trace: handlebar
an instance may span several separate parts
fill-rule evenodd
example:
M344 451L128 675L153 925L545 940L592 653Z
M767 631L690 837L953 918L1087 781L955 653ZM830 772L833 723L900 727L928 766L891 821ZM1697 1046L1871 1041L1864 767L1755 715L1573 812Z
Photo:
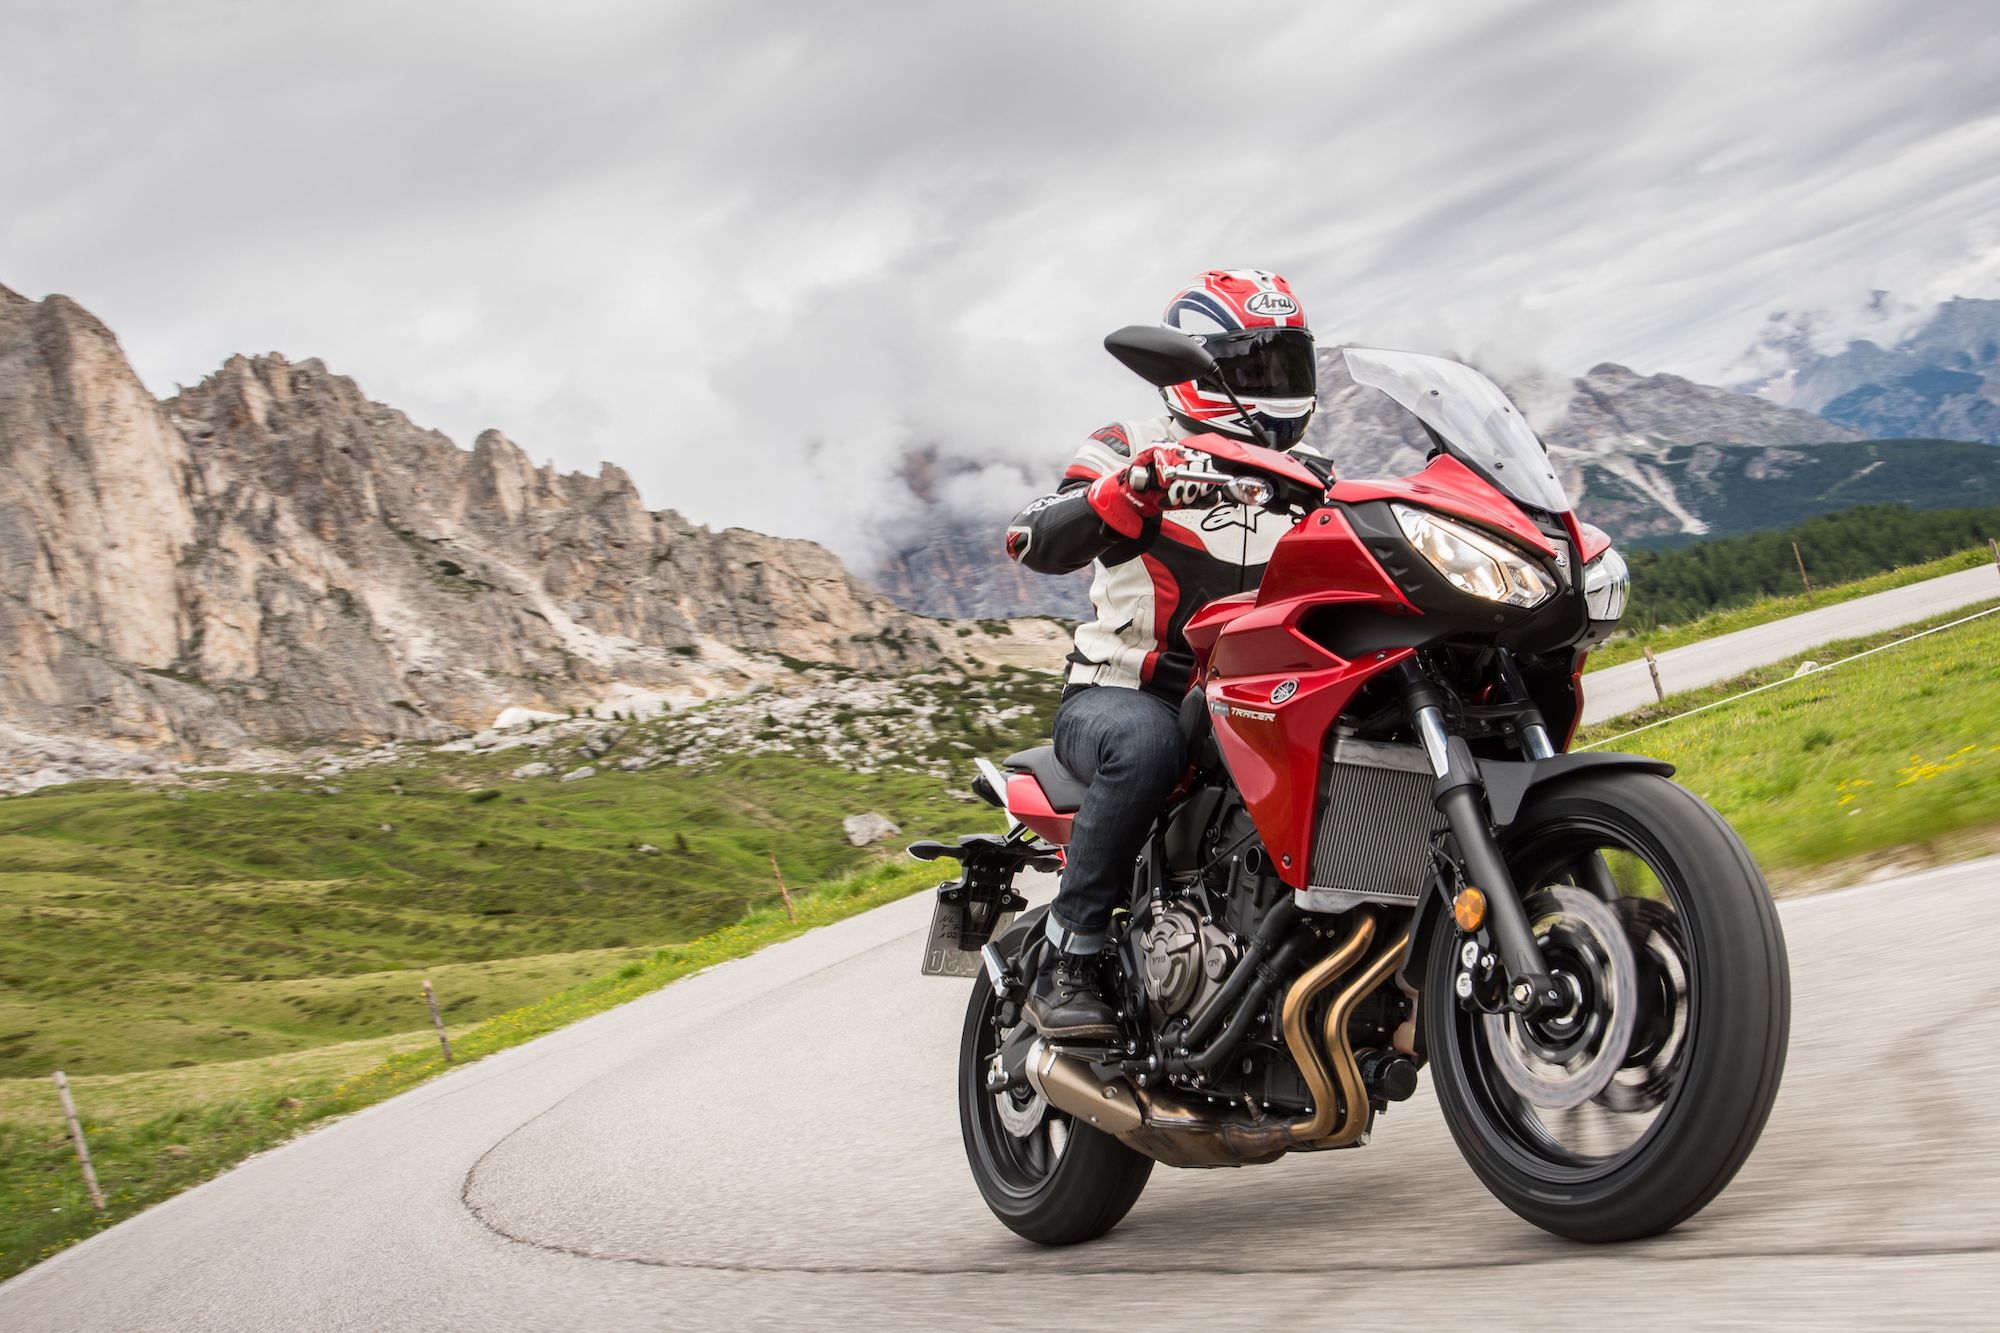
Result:
M1130 482L1135 490L1143 492L1154 488L1167 489L1178 483L1193 483L1207 485L1219 490L1232 503L1261 508L1271 503L1276 495L1276 487L1270 482L1260 478L1227 474L1191 465L1163 468L1156 478L1149 468L1139 464L1131 469Z

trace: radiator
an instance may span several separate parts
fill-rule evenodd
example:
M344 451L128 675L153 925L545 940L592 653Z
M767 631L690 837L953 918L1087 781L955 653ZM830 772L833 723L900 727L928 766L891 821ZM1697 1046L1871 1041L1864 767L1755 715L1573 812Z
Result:
M1431 879L1431 835L1446 824L1432 804L1435 778L1423 751L1418 746L1391 745L1340 738L1333 741L1324 770L1308 890L1300 892L1299 905L1307 910L1342 911L1362 901L1408 903L1418 899Z

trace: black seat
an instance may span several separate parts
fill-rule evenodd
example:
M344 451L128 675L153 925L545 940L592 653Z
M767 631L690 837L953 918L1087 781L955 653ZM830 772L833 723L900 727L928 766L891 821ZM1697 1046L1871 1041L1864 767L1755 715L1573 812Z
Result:
M1070 813L1079 810L1088 786L1071 772L1057 758L1053 744L1011 754L1002 763L1006 769L1030 772L1037 780L1055 813Z

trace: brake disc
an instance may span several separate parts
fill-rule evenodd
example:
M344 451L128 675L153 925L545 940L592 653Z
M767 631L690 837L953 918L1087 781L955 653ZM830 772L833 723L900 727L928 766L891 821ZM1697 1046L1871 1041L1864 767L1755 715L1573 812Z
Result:
M1631 1045L1638 1002L1638 964L1625 928L1612 908L1588 892L1568 886L1549 886L1525 900L1524 907L1552 974L1570 995L1569 1009L1553 1015L1488 1014L1481 1021L1492 1062L1509 1088L1537 1107L1560 1110L1579 1106L1602 1093L1623 1065Z
M1673 1086L1675 1071L1686 1037L1686 998L1691 972L1679 935L1678 918L1672 910L1651 899L1619 898L1614 907L1624 924L1638 964L1637 987L1639 1006L1631 1045L1624 1065L1596 1100L1612 1110L1623 1113L1643 1112L1663 1103Z

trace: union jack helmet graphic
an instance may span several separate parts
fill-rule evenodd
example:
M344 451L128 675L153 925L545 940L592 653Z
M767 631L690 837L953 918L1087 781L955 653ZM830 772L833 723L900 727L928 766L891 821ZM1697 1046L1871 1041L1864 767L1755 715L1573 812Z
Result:
M1314 345L1302 307L1285 278L1271 271L1247 270L1209 270L1173 298L1161 322L1198 339L1216 360L1220 375L1243 404L1244 414L1214 385L1191 380L1162 390L1171 412L1191 431L1216 431L1260 443L1244 413L1283 449L1299 440L1317 405Z

